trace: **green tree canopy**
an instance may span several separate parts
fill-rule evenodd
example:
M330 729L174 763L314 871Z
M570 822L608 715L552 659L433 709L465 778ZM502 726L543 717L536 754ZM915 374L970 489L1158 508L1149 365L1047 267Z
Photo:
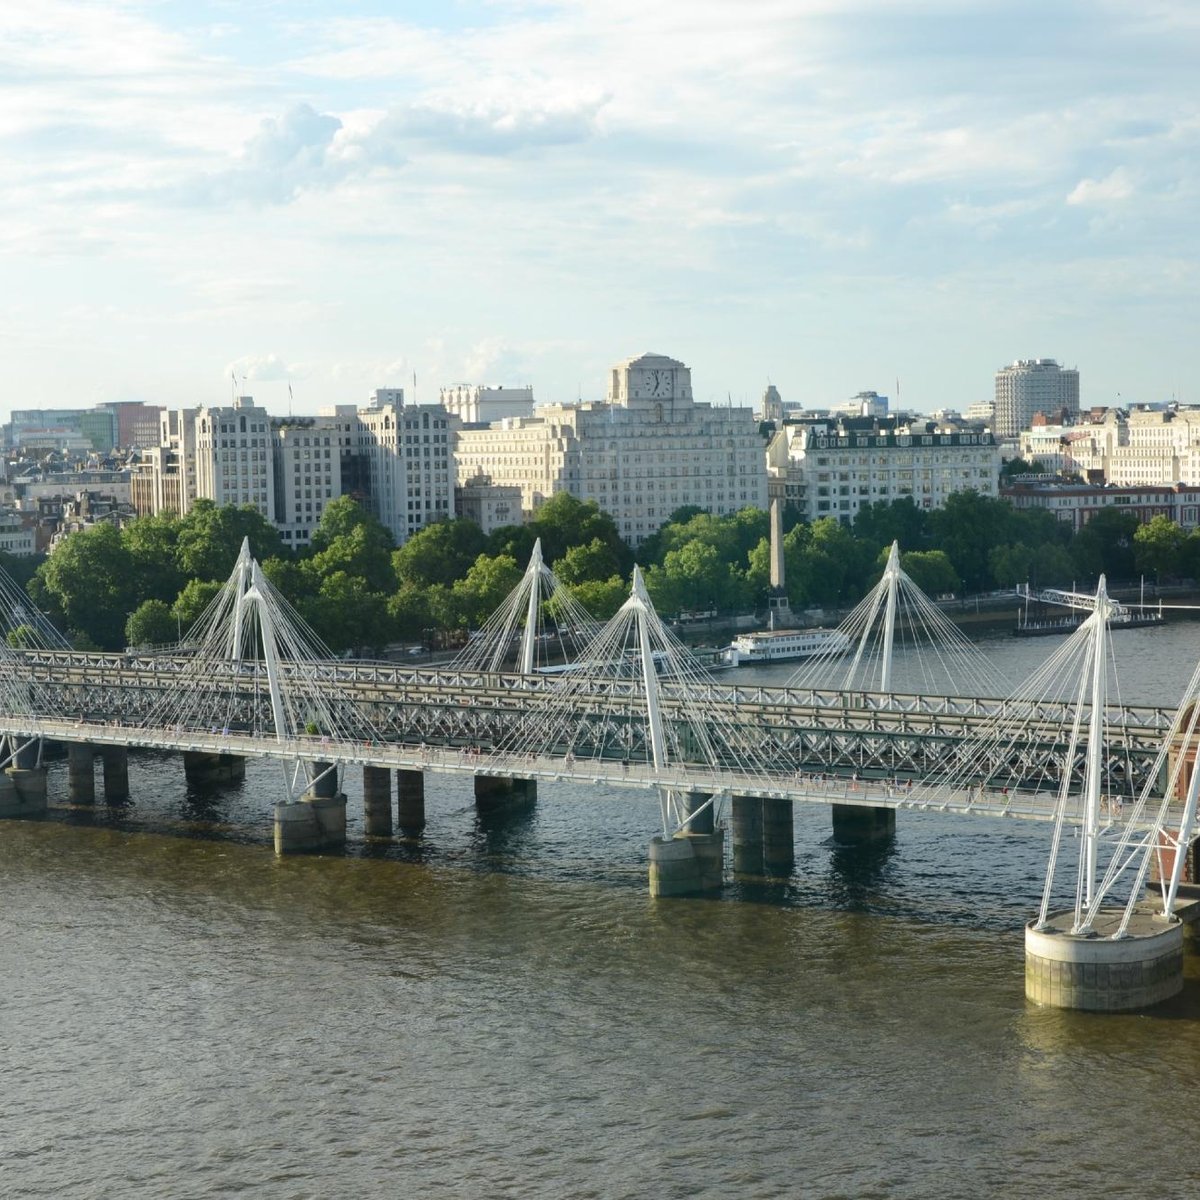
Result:
M134 647L161 645L176 641L178 636L178 625L170 606L158 599L147 599L128 618L125 629L126 645Z
M621 574L619 557L608 543L597 537L585 545L576 545L567 550L554 566L555 573L564 583L572 585L590 581L604 581Z
M1178 524L1162 514L1158 514L1145 524L1139 526L1133 534L1135 566L1137 571L1144 574L1152 574L1156 578L1180 576L1186 572L1184 551L1187 543L1187 535Z
M120 531L121 541L129 555L138 583L138 592L143 597L157 599L170 604L184 583L186 578L178 563L177 546L181 524L178 518L171 514L163 513L143 516L131 522Z
M924 593L935 598L943 594L956 592L960 586L960 581L947 555L939 550L904 552L900 557L901 568ZM885 556L890 551L882 551Z
M260 562L282 554L282 541L278 530L252 505L218 507L210 500L198 499L180 524L177 547L177 562L186 577L211 580L225 580L231 572L244 539L249 538L251 553Z
M30 590L35 602L51 607L70 631L86 635L90 642L102 648L117 649L125 645L124 636L127 617L138 601L137 584L131 556L116 528L108 523L70 534L59 543L31 581Z
M177 620L186 640L186 635L222 587L221 581L192 579L182 588L172 606L172 613Z
M454 613L458 622L470 628L478 628L491 616L520 581L523 573L515 560L507 556L493 557L482 553L464 577L452 586Z
M1103 508L1091 518L1076 535L1071 546L1071 553L1080 576L1089 580L1097 578L1102 572L1106 575L1110 586L1114 583L1133 579L1136 574L1134 551L1134 538L1139 522L1136 513L1114 506Z
M392 555L395 572L400 583L419 586L443 585L449 586L464 576L484 549L486 540L478 525L464 517L452 520L435 522L414 534Z

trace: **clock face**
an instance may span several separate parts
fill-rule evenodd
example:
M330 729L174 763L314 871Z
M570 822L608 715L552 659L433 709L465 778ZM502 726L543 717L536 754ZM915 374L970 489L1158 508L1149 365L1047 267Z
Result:
M647 373L647 380L649 395L654 398L664 398L672 395L673 385L672 372L665 370L652 370Z

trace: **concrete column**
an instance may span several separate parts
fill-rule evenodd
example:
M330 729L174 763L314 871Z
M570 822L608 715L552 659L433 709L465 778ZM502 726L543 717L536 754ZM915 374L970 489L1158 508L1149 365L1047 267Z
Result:
M23 770L30 770L38 768L40 755L40 741L25 742L21 739L13 739L12 745L20 748L15 750L14 756L10 765L15 768Z
M309 786L300 801L277 804L274 810L274 842L277 855L343 848L346 841L346 796L337 790L336 770L330 769L333 764L318 761L309 765Z
M184 751L185 776L189 784L196 786L210 786L241 781L245 775L245 761L243 757L226 753L213 753L197 751Z
M530 807L537 801L537 781L529 779L491 776L474 776L474 790L477 809L481 814L491 814L522 811Z
M393 833L393 821L391 803L391 777L388 768L368 765L363 765L364 826L366 835L374 837L391 837Z
M712 834L679 834L672 838L656 837L651 840L649 856L649 890L652 897L666 897L696 894L719 889L723 885L724 845L724 833L720 831Z
M91 805L95 800L95 747L87 743L69 743L68 748L68 798L72 804Z
M836 842L844 844L860 844L878 842L892 838L895 833L895 809L833 804L832 809L833 834Z
M771 874L790 874L795 864L794 833L794 807L791 800L778 798L763 798L762 803L762 839L764 872Z
M694 834L710 834L715 832L715 823L714 808L711 804L707 809L687 825L687 831ZM709 800L711 794L698 792L678 793L684 817L696 812Z
M129 799L128 760L128 752L125 746L104 746L101 750L103 769L103 784L105 800L110 803L123 801Z
M1026 997L1042 1006L1090 1011L1132 1011L1151 1007L1178 994L1184 987L1182 926L1177 919L1168 924L1153 911L1134 912L1126 937L1116 941L1110 936L1124 917L1123 910L1101 911L1094 934L1070 934L1074 911L1051 913L1046 926L1039 930L1033 921L1026 928Z
M395 773L397 793L397 813L399 829L407 833L418 833L425 828L424 775L422 771L417 770L397 769Z
M760 876L764 870L763 803L762 798L733 795L731 806L732 853L734 874Z
M0 773L0 818L22 818L43 816L46 810L45 795L44 788L39 801L35 792L27 787L19 790L12 769Z
M0 815L26 817L44 815L47 807L46 767L38 766L39 742L21 745L19 739L12 739L9 747L16 750L11 763L3 772L9 786L0 797Z

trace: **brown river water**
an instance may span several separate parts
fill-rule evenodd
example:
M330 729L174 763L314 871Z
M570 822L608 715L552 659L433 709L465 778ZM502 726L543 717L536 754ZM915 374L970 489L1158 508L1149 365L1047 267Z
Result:
M895 844L879 852L852 852L830 845L827 809L798 810L796 870L787 881L729 885L720 898L652 901L646 893L646 844L656 831L657 801L618 791L544 785L534 812L489 826L478 819L465 782L430 778L424 839L364 845L356 780L349 779L352 844L345 855L276 861L268 846L279 768L253 763L242 785L206 795L187 791L178 759L144 754L131 759L131 804L86 815L65 807L65 764L51 764L49 819L0 824L0 1197L99 1197L1196 1197L1200 1192L1188 1079L1200 1065L1200 961L1189 951L1185 994L1152 1014L1113 1016L1038 1010L1023 999L1022 925L1035 912L1049 839L1047 826L901 813ZM1116 641L1125 700L1171 703L1200 655L1200 625L1123 632ZM1058 643L995 638L984 644L997 663L1019 677ZM786 669L739 677L783 681Z

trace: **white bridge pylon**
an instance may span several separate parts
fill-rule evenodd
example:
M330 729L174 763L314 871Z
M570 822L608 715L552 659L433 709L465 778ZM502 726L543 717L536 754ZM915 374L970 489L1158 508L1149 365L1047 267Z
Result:
M725 715L706 711L690 690L696 685L711 683L711 676L699 660L670 633L653 608L639 567L634 568L629 598L578 655L575 662L556 671L554 685L538 696L508 738L498 748L495 763L519 776L523 762L547 757L559 758L580 775L586 776L589 762L611 769L618 762L626 773L632 767L642 777L648 767L658 789L664 834L679 832L720 799L716 793L700 798L674 790L665 784L676 762L703 762L715 772L736 770L750 782L766 779L770 771L758 747Z
M1090 934L1104 906L1121 905L1121 917L1110 936L1124 939L1156 854L1159 858L1165 914L1174 910L1186 851L1197 834L1196 811L1200 775L1190 771L1196 760L1200 711L1200 666L1194 676L1143 785L1137 786L1129 759L1112 748L1113 715L1122 713L1118 691L1109 624L1114 610L1103 575L1090 605L1091 614L1027 680L1007 707L1007 715L956 746L949 755L947 766L913 792L917 805L950 793L973 795L981 805L996 796L1055 789L1054 825L1036 930L1045 930L1052 909L1062 907L1068 888L1073 934ZM1064 761L1053 766L1035 751L1051 731L1042 724L1043 701L1058 695L1073 697L1073 719ZM1067 827L1076 831L1073 877L1067 851Z
M282 745L307 737L320 759L336 762L338 744L381 740L381 735L353 702L339 702L319 685L318 673L305 668L335 657L270 582L252 556L246 540L228 580L185 636L183 644L191 652L179 677L179 686L148 713L143 724L148 729L169 729L179 733L248 734L271 739ZM310 760L297 759L284 765L289 798L294 799L312 782Z
M452 662L455 668L493 673L502 671L510 661L517 672L527 675L550 666L552 659L560 663L571 662L599 629L599 624L580 604L544 561L540 538L535 541L528 566L521 580L481 629L471 634L467 644ZM553 620L552 627L545 621L548 614Z
M902 568L898 543L893 541L881 580L840 623L823 652L804 661L787 682L792 686L891 693L954 694L997 697L1009 694L1011 685L983 653L938 608ZM902 664L896 664L897 648L904 652Z

